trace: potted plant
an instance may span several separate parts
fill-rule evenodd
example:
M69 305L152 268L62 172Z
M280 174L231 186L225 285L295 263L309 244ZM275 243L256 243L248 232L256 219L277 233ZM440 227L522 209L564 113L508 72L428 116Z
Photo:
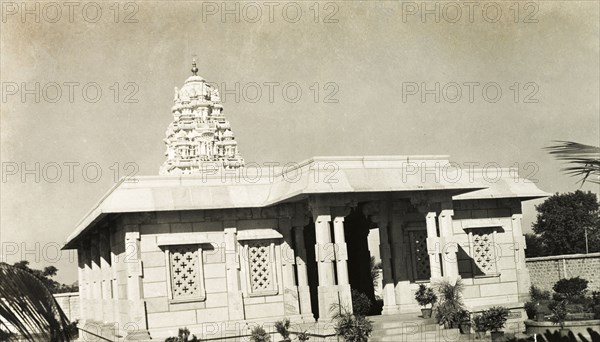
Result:
M568 336L569 329L564 328L565 321L568 313L566 308L567 302L565 299L560 301L556 301L552 302L549 306L552 312L551 321L555 324L560 324L560 336Z
M367 342L373 329L371 321L367 318L365 316L352 314L346 307L338 304L332 304L329 311L333 313L334 329L336 334L346 342Z
M275 328L279 334L284 338L281 342L291 342L289 329L291 324L289 319L285 318L284 320L275 322Z
M459 325L459 329L462 335L463 334L470 334L471 326L471 322L470 317L471 313L467 310L461 310L456 314L456 319Z
M166 339L165 338L165 342L198 342L199 340L195 335L191 335L191 338L189 329L186 327L184 328L179 328L177 337L170 337Z
M491 332L492 341L498 341L503 338L504 332L500 330L504 327L509 315L509 310L504 307L492 307L482 313L485 318L487 322L488 327Z
M487 330L489 330L486 317L482 314L479 314L473 317L473 325L475 329L477 339L483 339L485 335Z
M438 324L443 325L447 328L456 328L459 326L459 322L457 318L460 311L465 309L462 299L462 293L464 290L465 286L460 278L453 284L447 280L443 280L436 284L436 288L439 299L435 307L435 317Z
M310 338L307 331L305 331L297 334L297 339L302 342L308 341Z
M427 287L423 284L420 284L418 289L415 294L415 298L419 305L422 306L421 310L423 318L431 318L433 305L437 301L437 297L432 288ZM431 305L431 307L427 308L427 305Z
M251 342L270 342L271 340L270 336L265 330L262 326L257 326L252 329L250 339Z

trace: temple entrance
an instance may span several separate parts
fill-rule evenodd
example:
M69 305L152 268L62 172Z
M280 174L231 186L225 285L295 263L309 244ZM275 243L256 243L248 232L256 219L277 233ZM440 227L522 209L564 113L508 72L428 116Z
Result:
M345 217L345 237L347 245L348 255L348 261L349 281L352 291L353 302L354 310L365 310L365 296L371 303L371 308L363 314L374 315L380 315L383 305L381 300L377 300L375 293L375 288L373 278L380 274L377 270L369 250L368 236L373 223L361 213L363 212L360 205Z

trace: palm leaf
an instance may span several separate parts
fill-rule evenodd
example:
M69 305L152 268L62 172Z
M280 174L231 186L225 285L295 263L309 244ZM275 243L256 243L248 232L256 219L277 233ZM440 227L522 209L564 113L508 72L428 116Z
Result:
M567 167L560 169L570 176L581 177L581 186L587 181L594 183L600 184L600 147L588 145L567 141L556 141L556 145L551 146L544 148L547 150L559 160L565 161L568 165Z
M55 342L67 342L71 340L69 333L69 321L49 290L33 275L23 270L0 262L0 326L19 334L28 341L34 341L45 340Z

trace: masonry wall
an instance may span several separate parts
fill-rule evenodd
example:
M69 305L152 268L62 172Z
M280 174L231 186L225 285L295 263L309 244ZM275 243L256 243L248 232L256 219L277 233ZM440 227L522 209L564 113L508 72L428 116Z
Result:
M588 286L588 291L600 291L600 253L591 253L589 254L577 254L553 256L530 258L526 259L526 264L531 277L531 284L543 290L552 291L552 286L559 280L563 278L581 277L589 281Z
M74 321L80 319L80 315L79 292L70 292L68 293L59 293L53 295L59 305L67 317L70 321Z
M176 335L179 327L187 327L197 335L207 337L217 337L223 334L237 335L246 326L243 322L273 317L272 321L278 320L285 316L284 293L281 266L281 239L275 244L277 257L275 280L278 285L277 294L265 296L248 296L244 287L247 275L242 272L244 262L249 262L240 252L233 274L235 279L228 279L228 258L235 254L227 245L226 229L235 228L236 234L246 230L267 229L278 230L278 220L270 217L262 210L240 209L236 211L208 210L160 212L152 213L139 225L141 258L143 267L143 297L146 303L146 309L148 328L153 339ZM161 246L158 242L161 237L176 238L181 233L203 233L209 243L201 243L201 249L205 299L192 300L187 302L177 302L171 299L168 257L166 251L167 246ZM239 291L239 302L235 294L228 293L231 281L239 282L243 291ZM238 253L242 250L242 244L236 241Z

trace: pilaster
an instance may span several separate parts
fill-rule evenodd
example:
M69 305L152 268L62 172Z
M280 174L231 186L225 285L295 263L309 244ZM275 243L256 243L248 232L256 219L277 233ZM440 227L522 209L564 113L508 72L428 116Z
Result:
M226 271L227 281L228 310L229 320L241 320L245 319L245 314L241 287L239 279L240 263L238 249L237 232L237 228L233 227L235 222L230 222L224 230Z
M125 259L127 275L127 295L129 315L128 316L128 322L122 322L118 329L123 329L126 323L134 324L138 329L127 332L126 340L132 340L144 338L148 338L149 334L147 329L146 320L145 304L143 299L141 255L139 225L125 225L125 248L126 254Z
M431 278L429 279L433 282L440 279L442 275L439 255L440 255L441 244L440 239L437 232L436 219L437 213L432 211L426 213L427 244L427 248L429 256L430 262Z
M531 284L531 280L530 275L525 263L525 252L526 246L525 237L523 236L521 223L523 214L513 214L511 218L511 225L513 237L514 254L517 276L518 293L519 301L524 302L529 300L529 291Z
M441 241L441 251L443 271L443 275L453 283L458 279L459 275L457 255L458 250L458 246L454 239L454 236L452 222L452 217L455 212L451 209L442 209L438 218L440 230Z
M283 237L283 241L281 246L282 262L283 285L285 309L285 315L288 317L300 314L298 287L296 285L294 270L295 260L295 253L292 247L292 234L291 217L283 217L279 219L279 229Z

